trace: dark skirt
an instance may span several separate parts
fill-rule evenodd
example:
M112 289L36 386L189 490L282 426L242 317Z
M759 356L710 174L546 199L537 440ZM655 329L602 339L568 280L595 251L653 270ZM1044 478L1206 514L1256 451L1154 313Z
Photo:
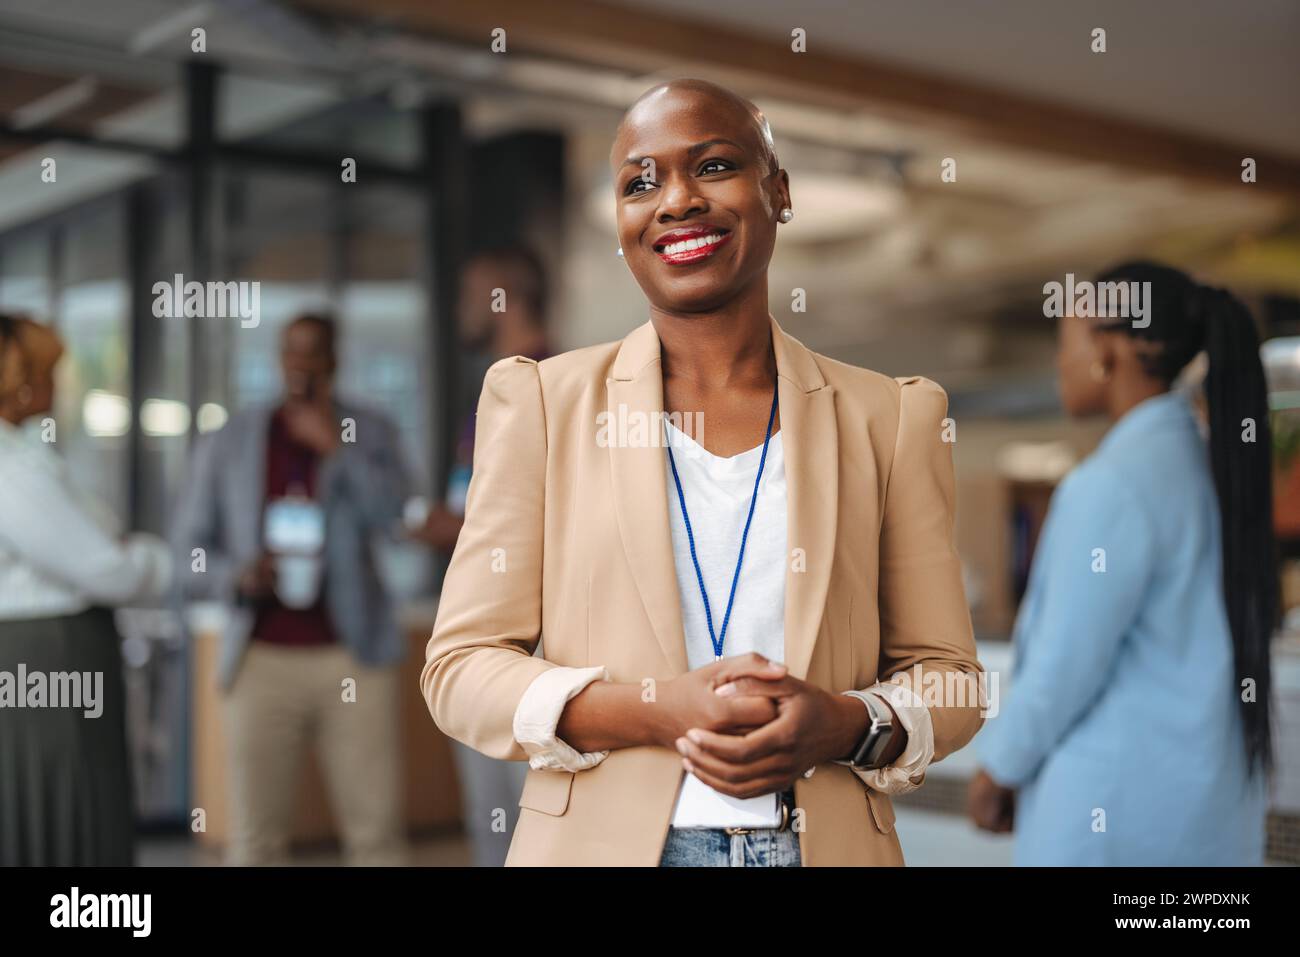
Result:
M0 669L6 682L16 682L22 665L28 673L102 672L98 717L89 717L81 707L0 707L0 866L73 866L128 865L134 864L134 820L120 641L110 611L97 609L71 616L0 622Z

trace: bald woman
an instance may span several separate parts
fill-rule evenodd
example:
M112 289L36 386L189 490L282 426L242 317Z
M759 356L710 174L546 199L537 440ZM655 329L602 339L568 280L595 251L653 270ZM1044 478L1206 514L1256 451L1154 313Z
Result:
M490 756L530 763L507 864L766 866L903 864L890 796L919 786L929 764L967 744L982 722L974 687L980 673L953 540L953 477L949 445L940 438L947 396L936 384L918 377L895 379L819 356L785 332L769 312L768 272L778 233L795 215L790 175L780 167L769 124L753 103L699 79L654 86L631 106L617 129L610 156L620 255L644 297L647 320L621 340L538 361L518 356L497 362L486 376L478 411L476 458L464 525L446 579L421 681L432 715L442 731ZM958 701L921 695L927 672L943 687L971 687ZM470 807L466 814L500 815L504 809Z

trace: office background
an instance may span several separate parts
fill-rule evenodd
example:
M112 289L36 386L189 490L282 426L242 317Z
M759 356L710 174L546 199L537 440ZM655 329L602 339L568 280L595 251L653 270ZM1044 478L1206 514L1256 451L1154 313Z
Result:
M532 245L552 277L551 334L557 350L618 338L645 319L642 296L616 257L607 155L613 128L629 101L660 78L695 74L729 85L754 99L769 115L799 214L782 235L770 278L773 315L815 350L893 375L925 374L947 387L957 428L958 536L983 661L999 670L1009 663L1007 639L1051 488L1097 442L1102 425L1066 421L1054 395L1054 325L1042 316L1043 285L1138 255L1160 258L1241 294L1261 324L1272 383L1285 624L1275 641L1281 770L1270 823L1270 859L1300 862L1300 140L1300 7L1284 0L1088 4L806 3L558 0L552 3L389 0L0 0L0 308L53 324L69 346L58 380L59 447L82 482L134 529L163 533L192 442L240 408L278 393L278 329L303 308L331 308L343 321L340 387L392 415L424 496L442 496L465 398L476 393L454 324L458 268L468 251L507 241ZM223 785L205 634L217 627L202 607L184 624L166 608L121 611L144 862L212 861L221 833L190 834L190 812L202 804L219 825ZM1008 842L976 833L958 813L970 760L959 753L898 807L904 849L915 863L1004 863ZM424 862L464 862L453 766L410 681L407 813ZM261 323L254 329L220 318L155 318L153 284L184 277L261 282ZM386 549L385 568L417 653L430 624L442 562L426 548L404 543ZM332 861L330 812L305 778L301 843L308 860ZM356 182L339 175L346 158L356 160ZM807 52L792 51L792 31L804 31Z

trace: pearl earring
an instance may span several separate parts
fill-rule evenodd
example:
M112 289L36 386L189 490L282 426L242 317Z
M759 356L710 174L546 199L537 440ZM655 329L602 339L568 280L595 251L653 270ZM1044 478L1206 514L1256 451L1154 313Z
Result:
M617 255L620 259L624 257L624 255L623 251L620 245L617 250Z
M788 223L793 219L794 215L793 210L788 207L780 209L779 218L782 223Z

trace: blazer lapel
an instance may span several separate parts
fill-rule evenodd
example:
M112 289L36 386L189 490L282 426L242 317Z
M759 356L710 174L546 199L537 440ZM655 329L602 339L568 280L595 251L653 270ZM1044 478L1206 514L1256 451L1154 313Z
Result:
M689 671L671 538L660 415L664 409L659 340L652 324L648 321L624 338L607 382L608 444L616 517L625 553L656 637L675 675ZM626 444L627 432L638 419L643 423L645 440Z
M772 320L772 332L778 372L778 391L787 485L787 558L785 609L785 662L791 674L802 680L806 677L823 616L834 552L838 512L838 433L833 388L826 383L811 351Z

